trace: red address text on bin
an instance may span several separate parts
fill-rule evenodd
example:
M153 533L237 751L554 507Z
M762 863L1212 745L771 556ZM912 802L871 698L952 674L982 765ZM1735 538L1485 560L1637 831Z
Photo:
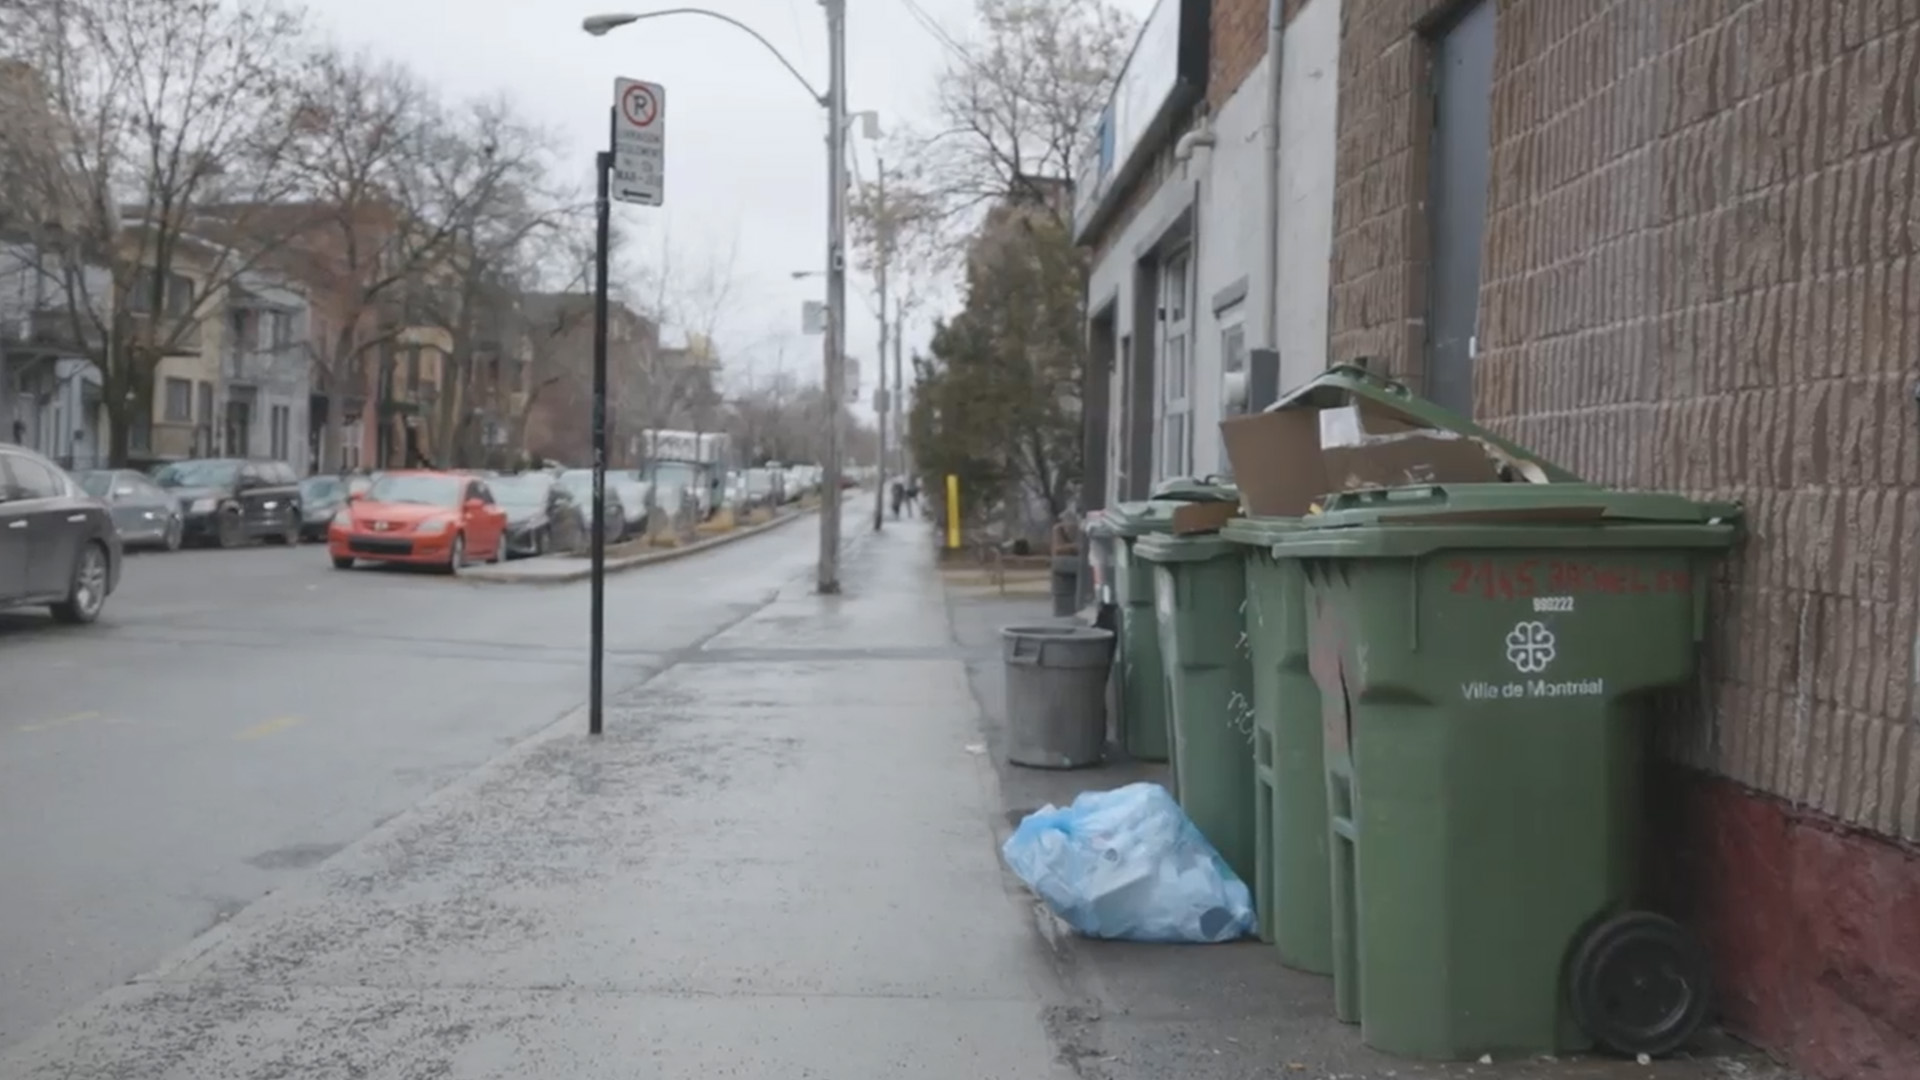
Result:
M1567 560L1530 560L1508 561L1456 559L1447 561L1451 593L1495 600L1552 595L1620 595L1689 592L1693 585L1689 573L1683 570L1647 571L1637 567L1623 567Z

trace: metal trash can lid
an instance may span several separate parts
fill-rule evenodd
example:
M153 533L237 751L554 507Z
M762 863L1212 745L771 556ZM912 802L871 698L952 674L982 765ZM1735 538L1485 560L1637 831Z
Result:
M1073 623L1002 627L1003 657L1008 663L1053 668L1075 668L1104 666L1110 662L1114 638L1112 631Z

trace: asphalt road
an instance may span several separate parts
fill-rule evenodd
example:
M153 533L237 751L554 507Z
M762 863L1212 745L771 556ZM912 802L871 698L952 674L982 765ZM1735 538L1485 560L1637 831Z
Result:
M138 973L281 883L585 701L588 587L480 585L411 571L331 569L322 547L134 555L99 625L61 628L37 612L0 615L0 1047ZM806 520L705 553L608 578L608 693L629 691L684 651L745 617L814 565L816 528Z

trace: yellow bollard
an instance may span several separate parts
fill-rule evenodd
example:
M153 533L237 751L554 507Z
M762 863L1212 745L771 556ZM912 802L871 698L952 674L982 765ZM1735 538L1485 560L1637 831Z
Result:
M947 549L956 551L961 545L961 533L959 509L959 483L957 475L949 474L946 478L947 512Z

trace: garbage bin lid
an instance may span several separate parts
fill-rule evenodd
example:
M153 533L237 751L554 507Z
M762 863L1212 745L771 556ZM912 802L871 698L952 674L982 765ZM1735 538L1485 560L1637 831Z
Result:
M1458 434L1494 446L1510 458L1537 467L1548 482L1559 483L1579 482L1579 477L1538 457L1532 452L1473 423L1470 419L1417 395L1399 381L1383 377L1355 364L1341 364L1330 368L1291 391L1270 406L1267 411L1295 408L1327 409L1356 403L1356 399L1371 403L1414 424Z
M1225 556L1239 558L1242 553L1239 547L1217 534L1200 534L1178 535L1167 532L1144 536L1134 544L1134 554L1148 561L1159 563L1194 562L1208 560Z
M1587 484L1465 484L1424 486L1344 493L1329 497L1323 512L1302 517L1299 528L1274 539L1273 555L1296 558L1414 558L1441 551L1474 548L1565 550L1577 548L1707 549L1728 547L1740 538L1741 510L1737 504L1698 502L1671 494L1618 492Z
M1239 497L1237 488L1216 479L1201 480L1189 477L1165 479L1154 486L1152 498L1148 500L1118 503L1104 514L1104 528L1116 536L1131 537L1171 530L1174 511L1184 504L1195 502L1236 502Z
M1519 524L1738 524L1742 510L1737 504L1701 502L1670 493L1619 491L1588 483L1531 484L1471 483L1427 485L1343 492L1327 496L1319 512L1297 520L1300 528L1337 528L1371 525L1394 525L1503 526Z

